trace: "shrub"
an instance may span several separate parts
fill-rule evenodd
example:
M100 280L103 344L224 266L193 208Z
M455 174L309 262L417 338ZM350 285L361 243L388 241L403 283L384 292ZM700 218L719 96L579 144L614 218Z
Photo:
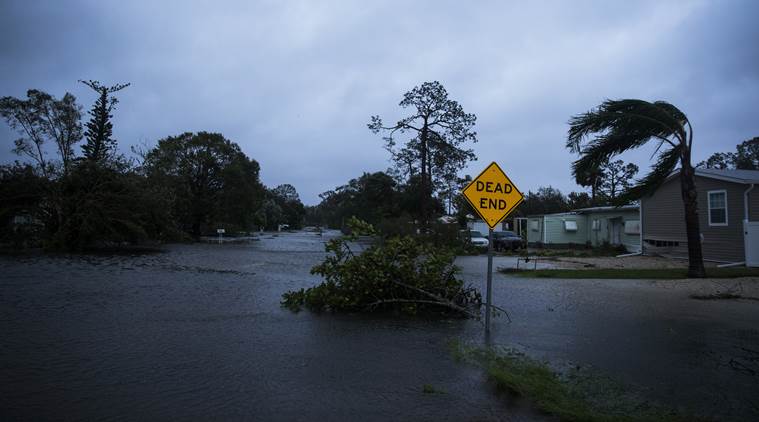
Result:
M393 310L411 314L426 312L453 314L477 318L481 300L480 292L471 287L465 287L463 282L455 277L459 269L453 263L455 255L448 249L408 236L390 238L369 247L361 253L354 253L351 242L361 235L371 235L375 232L371 225L356 219L351 219L351 235L330 240L325 248L329 254L322 263L312 268L311 273L324 276L324 281L314 287L283 293L282 306L297 312L303 307L313 311L366 312Z

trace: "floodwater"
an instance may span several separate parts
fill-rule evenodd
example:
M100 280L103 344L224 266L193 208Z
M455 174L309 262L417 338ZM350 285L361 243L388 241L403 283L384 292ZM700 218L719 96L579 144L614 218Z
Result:
M483 343L483 326L477 321L454 319L432 321L424 319L302 313L295 314L279 307L280 293L320 282L308 270L322 259L324 238L311 233L288 233L245 244L171 245L165 253L139 256L68 256L0 257L0 420L49 420L72 419L134 420L166 419L183 420L536 420L547 419L515 399L496 395L479 370L454 361L446 346L451 339ZM621 380L644 388L656 399L720 419L753 419L758 414L759 348L759 301L695 301L673 283L635 281L527 280L495 274L494 303L509 310L512 322L496 318L491 343L517 348L536 358L590 365ZM465 281L484 286L485 257L459 257ZM443 393L426 394L421 390L426 383Z

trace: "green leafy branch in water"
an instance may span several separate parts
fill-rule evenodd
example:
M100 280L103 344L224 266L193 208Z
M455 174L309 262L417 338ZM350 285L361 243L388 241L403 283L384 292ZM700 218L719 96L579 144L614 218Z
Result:
M351 234L328 241L325 248L329 254L322 263L312 268L311 273L321 275L325 280L318 285L310 288L283 293L282 306L296 312L304 308L314 311L355 312L371 312L392 310L410 314L422 312L452 314L479 319L479 309L482 301L479 291L472 287L465 287L463 281L456 278L459 268L453 264L455 257L452 251L408 236L391 238L369 247L360 253L355 253L351 247L360 236L375 235L374 227L367 223L352 217L348 224Z

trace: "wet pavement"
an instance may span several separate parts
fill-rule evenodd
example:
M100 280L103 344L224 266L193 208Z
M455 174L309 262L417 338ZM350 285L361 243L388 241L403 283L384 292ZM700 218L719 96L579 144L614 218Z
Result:
M536 420L547 419L512 399L494 394L478 369L455 362L446 348L449 341L483 342L481 323L457 319L437 320L344 315L295 314L279 307L281 292L317 284L320 278L309 274L310 267L322 259L324 238L311 233L288 233L247 244L171 245L165 253L139 256L74 256L0 257L0 420L102 419L107 420L163 419L348 420ZM537 358L590 366L647 390L651 396L716 418L752 420L759 412L757 361L752 351L759 350L759 301L695 301L674 282L595 280L530 280L495 274L494 303L508 309L513 322L495 319L491 343L518 348ZM459 257L464 280L484 286L485 256ZM421 391L425 383L444 393L427 395Z

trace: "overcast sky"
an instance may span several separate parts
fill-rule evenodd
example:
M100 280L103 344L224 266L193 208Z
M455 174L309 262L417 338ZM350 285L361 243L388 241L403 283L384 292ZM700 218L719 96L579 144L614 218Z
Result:
M569 170L573 158L564 146L569 117L594 107L607 98L634 98L670 101L686 113L694 126L694 162L700 161L715 151L733 150L736 144L759 134L759 1L567 1L563 2L329 1L194 1L1 1L0 6L0 95L23 96L28 88L41 89L59 97L70 91L87 110L95 98L77 79L96 79L108 85L130 81L133 85L118 94L120 101L114 120L114 133L125 153L133 145L188 131L219 131L261 164L261 180L269 187L284 183L294 184L306 204L318 204L318 194L365 172L385 170L390 164L380 138L366 128L370 115L379 114L389 123L404 115L398 105L403 93L426 81L439 80L467 112L477 114L478 143L472 146L480 159L462 173L475 175L491 161L497 161L523 192L550 184L566 193L577 189ZM13 161L12 141L17 136L3 123L0 127L0 162ZM621 157L647 168L652 149Z

